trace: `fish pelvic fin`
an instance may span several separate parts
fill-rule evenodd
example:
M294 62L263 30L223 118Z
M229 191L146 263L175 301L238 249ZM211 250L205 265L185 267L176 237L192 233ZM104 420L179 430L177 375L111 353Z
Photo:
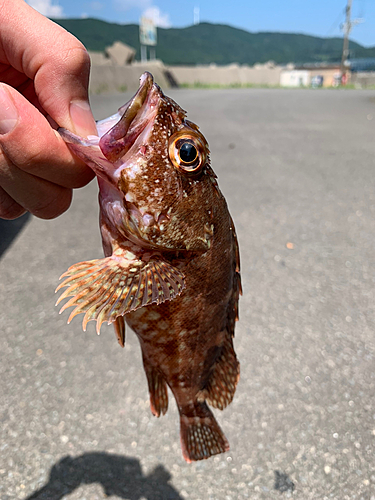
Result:
M208 458L214 455L225 452L229 450L229 444L224 434L211 411L205 403L197 403L194 405L193 410L189 409L185 411L184 409L180 410L180 432L182 452L184 458L188 463Z
M78 263L72 266L60 278L67 278L57 287L56 292L64 287L68 287L59 298L56 305L66 298L71 297L61 308L60 313L70 307L75 306L68 319L68 324L77 314L85 313L82 325L85 332L88 321L97 320L96 330L99 335L102 322L113 323L119 317L129 312L153 303L159 304L167 300L172 300L181 293L185 286L184 275L175 267L158 257L151 257L147 262L136 258L127 258L127 252L119 247L111 256L106 258ZM118 324L118 335L121 344L122 332L122 326Z
M123 316L118 316L114 322L114 327L117 338L119 343L121 347L125 347L125 334L126 330L125 321Z
M240 365L237 359L233 346L233 339L227 334L223 345L221 353L216 362L213 370L205 388L197 393L198 401L203 402L204 400L213 407L222 410L231 403L235 393L236 388L240 375Z
M144 365L147 378L150 396L150 407L152 412L154 416L158 417L167 413L168 407L168 396L167 385L162 375L155 369L149 366L147 362L144 359Z

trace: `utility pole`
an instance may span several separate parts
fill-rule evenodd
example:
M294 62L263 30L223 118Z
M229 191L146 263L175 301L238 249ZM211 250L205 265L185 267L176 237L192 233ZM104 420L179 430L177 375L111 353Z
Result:
M200 8L198 7L194 7L194 11L193 9L194 15L194 25L198 25L200 22Z
M349 36L351 31L354 26L365 21L361 18L351 20L351 14L352 0L348 0L347 5L345 10L346 16L345 21L343 24L342 28L344 32L344 36L342 56L341 63L341 81L344 85L347 81L347 65L345 64L349 57Z
M346 8L346 17L345 22L343 27L344 31L344 36L342 56L341 63L341 76L342 84L346 78L346 74L347 68L345 64L348 58L349 54L349 35L352 27L350 17L351 19L351 12L352 0L348 0Z
M142 44L141 45L141 61L142 63L146 63L147 61L147 46Z

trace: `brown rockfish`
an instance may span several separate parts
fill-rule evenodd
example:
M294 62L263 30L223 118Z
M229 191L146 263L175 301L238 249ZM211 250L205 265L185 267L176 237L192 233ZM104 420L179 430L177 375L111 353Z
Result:
M73 152L90 166L97 176L100 190L100 224L105 258L75 264L62 276L67 279L57 288L68 287L57 301L71 297L61 310L74 306L68 321L80 313L84 313L83 329L89 320L96 320L98 333L103 322L113 323L120 344L124 346L125 320L138 336L150 394L151 411L156 417L166 413L168 405L168 385L176 399L180 415L181 442L183 455L188 462L203 459L228 450L228 442L208 406L223 409L231 402L239 377L239 365L232 345L240 291L239 252L234 226L210 163L208 145L198 126L186 119L186 113L176 102L164 95L149 73L144 73L140 80L140 88L133 98L114 115L97 123L98 135L81 138L64 129L59 131Z

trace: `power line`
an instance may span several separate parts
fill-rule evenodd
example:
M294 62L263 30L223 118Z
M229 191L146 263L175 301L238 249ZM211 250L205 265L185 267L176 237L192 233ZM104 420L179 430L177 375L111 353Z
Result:
M365 0L360 0L358 1L359 5L358 14L358 18L362 18L362 20L365 16Z
M345 9L342 9L336 19L332 24L330 28L327 32L325 36L329 36L333 31L335 28L339 28L340 24L340 21L342 18L343 13L345 13Z

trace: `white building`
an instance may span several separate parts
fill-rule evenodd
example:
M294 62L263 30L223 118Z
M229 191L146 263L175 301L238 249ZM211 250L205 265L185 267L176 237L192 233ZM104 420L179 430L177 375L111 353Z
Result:
M296 69L290 70L291 69L286 69L281 71L280 80L280 85L287 87L305 87L310 86L311 80L310 71L306 70L300 70Z

